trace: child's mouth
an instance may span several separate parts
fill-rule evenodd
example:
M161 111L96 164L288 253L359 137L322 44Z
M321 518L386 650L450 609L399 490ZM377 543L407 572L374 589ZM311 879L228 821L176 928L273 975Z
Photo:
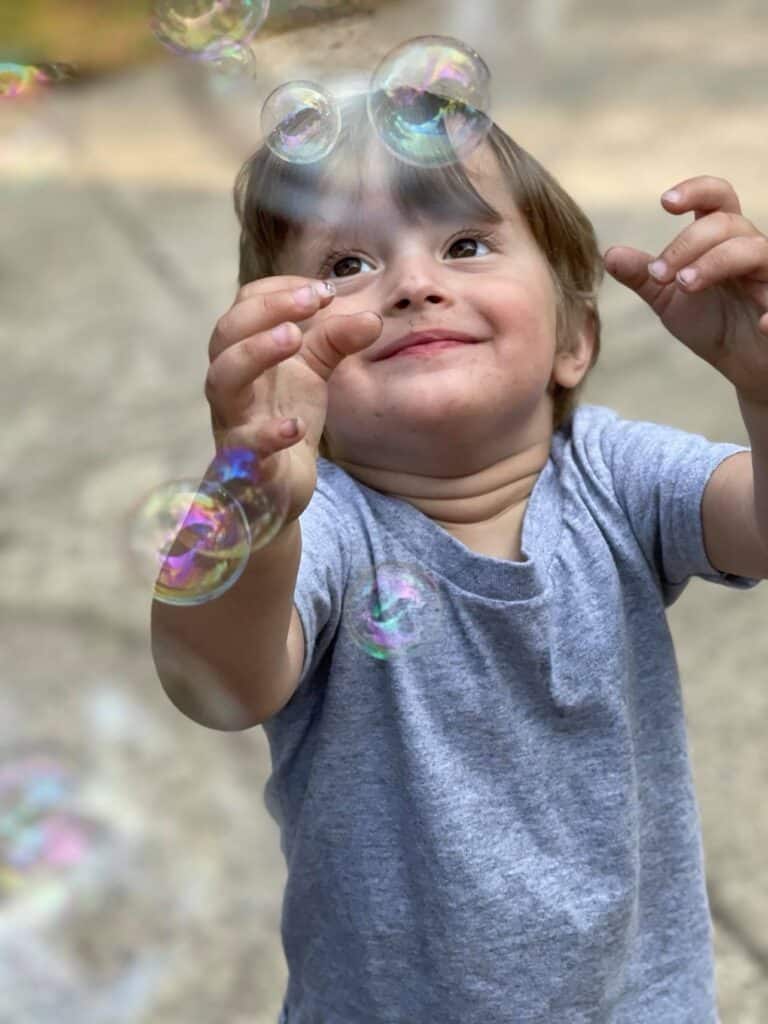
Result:
M424 357L451 348L467 345L469 343L453 339L444 339L440 340L423 342L411 345L400 350L385 358L390 359L402 356L414 355Z

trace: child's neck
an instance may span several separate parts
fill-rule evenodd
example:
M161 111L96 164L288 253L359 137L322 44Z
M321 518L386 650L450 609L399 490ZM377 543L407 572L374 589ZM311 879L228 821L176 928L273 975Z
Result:
M410 503L459 539L490 537L499 529L505 537L511 525L521 525L528 499L549 457L552 439L538 442L475 473L451 478L429 476L362 466L340 459L334 459L347 473L367 486Z

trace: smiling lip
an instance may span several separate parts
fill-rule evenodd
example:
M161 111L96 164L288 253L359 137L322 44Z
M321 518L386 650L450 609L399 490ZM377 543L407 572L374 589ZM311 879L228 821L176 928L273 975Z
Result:
M435 329L435 330L411 333L393 342L387 346L375 357L374 361L385 360L397 354L405 349L434 342L446 341L464 343L477 343L479 339L463 332L452 330Z
M396 352L393 356L388 357L389 360L396 358L408 357L413 358L424 358L447 349L454 349L460 347L466 347L467 343L458 341L454 339L443 339L445 340L436 341L409 346Z

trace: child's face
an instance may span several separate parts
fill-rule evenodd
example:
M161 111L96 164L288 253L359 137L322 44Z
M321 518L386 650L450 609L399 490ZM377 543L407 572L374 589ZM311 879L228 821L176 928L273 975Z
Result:
M329 379L326 427L335 461L363 469L450 476L472 474L531 445L551 441L553 404L548 389L555 369L556 295L545 258L508 191L492 151L482 145L465 164L479 193L504 215L504 222L404 220L391 199L375 153L369 156L363 197L355 226L343 229L330 243L335 226L328 206L282 254L279 272L331 278L338 290L334 301L301 328L336 315L371 310L383 317L383 333L366 350L343 360ZM414 354L376 360L385 346L409 333L433 329L457 330L477 340L420 356ZM478 232L490 232L493 238L478 237Z

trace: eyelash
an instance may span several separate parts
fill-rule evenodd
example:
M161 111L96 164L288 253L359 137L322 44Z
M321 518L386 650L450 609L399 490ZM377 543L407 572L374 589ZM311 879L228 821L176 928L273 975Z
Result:
M501 244L499 236L492 231L467 227L459 230L448 242L446 248L449 249L456 241L466 238L470 238L485 243L491 250L497 250ZM352 257L356 254L347 250L337 250L329 253L325 258L317 274L321 278L327 275L333 267L334 263L346 257Z

